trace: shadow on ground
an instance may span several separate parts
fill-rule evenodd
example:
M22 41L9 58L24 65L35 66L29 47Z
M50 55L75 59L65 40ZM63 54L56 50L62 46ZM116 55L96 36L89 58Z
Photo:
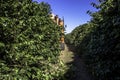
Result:
M65 76L66 80L94 80L92 79L91 79L90 74L88 74L87 70L83 61L77 53L76 54L75 47L71 45L66 45L69 51L70 51L71 53L72 51L74 56L72 58L74 59L70 62L67 62L66 64L69 68L67 72L66 72L64 76Z

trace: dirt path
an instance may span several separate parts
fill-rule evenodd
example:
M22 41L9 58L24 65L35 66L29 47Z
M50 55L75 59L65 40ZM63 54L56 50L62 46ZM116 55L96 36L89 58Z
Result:
M92 80L88 74L86 68L85 69L85 65L82 60L81 58L80 60L80 58L77 54L73 52L74 47L70 46L68 47L66 44L65 46L65 50L61 52L61 54L60 58L65 64L68 68L68 70L65 75L66 79L69 80Z

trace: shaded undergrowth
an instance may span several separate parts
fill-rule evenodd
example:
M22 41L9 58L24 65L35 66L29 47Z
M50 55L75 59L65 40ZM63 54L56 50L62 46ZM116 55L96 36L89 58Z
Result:
M72 61L68 62L70 61L66 62L67 67L68 66L69 67L67 71L64 76L65 76L66 80L94 80L92 79L91 79L90 74L88 74L86 67L83 60L81 58L78 54L79 53L76 53L75 47L72 45L67 45L68 51L71 52L72 52L73 56L71 57L72 59ZM66 54L65 52L64 54ZM69 57L69 54L68 55Z

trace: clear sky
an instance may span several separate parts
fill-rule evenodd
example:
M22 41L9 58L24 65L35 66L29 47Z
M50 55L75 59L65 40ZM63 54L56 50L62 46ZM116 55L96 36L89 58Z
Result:
M85 23L90 20L91 17L87 14L85 13L89 10L93 11L97 10L95 8L91 6L91 2L97 2L97 0L34 0L32 1L42 2L42 1L46 2L50 4L52 9L52 12L57 15L61 18L63 18L64 16L65 25L67 25L66 32L69 33L76 27L80 25Z

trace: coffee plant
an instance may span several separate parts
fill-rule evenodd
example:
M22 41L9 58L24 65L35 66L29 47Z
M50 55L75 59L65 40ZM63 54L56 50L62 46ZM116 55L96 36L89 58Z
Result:
M120 62L119 58L120 54L120 1L118 0L100 0L99 5L93 4L91 4L95 7L99 8L100 9L96 12L92 13L89 12L90 15L92 16L91 21L74 29L71 33L66 35L66 41L68 41L68 43L72 44L77 47L76 48L76 49L80 55L80 56L84 56L83 57L86 62L86 64L89 70L93 76L94 76L95 80L119 80L120 78Z
M61 65L57 65L58 61L59 61L58 58L60 52L59 45L59 40L61 32L60 27L50 19L50 17L51 9L49 4L44 2L39 3L33 2L31 1L33 0L0 0L0 80L52 80L59 79L60 76L62 76L63 72L60 67L62 67Z

